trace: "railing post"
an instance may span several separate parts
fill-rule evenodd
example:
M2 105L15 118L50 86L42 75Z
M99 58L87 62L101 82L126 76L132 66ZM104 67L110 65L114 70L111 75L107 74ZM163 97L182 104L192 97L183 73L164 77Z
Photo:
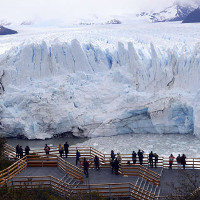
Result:
M109 197L111 200L112 197L110 183L109 186Z
M91 156L91 146L90 148L90 158Z
M52 192L52 186L51 175L50 178L50 189Z
M193 170L194 168L194 157L193 159Z

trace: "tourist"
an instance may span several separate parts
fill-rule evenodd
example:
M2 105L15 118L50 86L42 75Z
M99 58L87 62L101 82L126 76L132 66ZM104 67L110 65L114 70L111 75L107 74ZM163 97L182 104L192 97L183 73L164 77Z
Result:
M179 169L181 169L181 157L179 153L176 159L178 168Z
M111 157L110 159L110 163L112 172L113 175L114 169L114 159L113 161Z
M115 159L115 155L113 150L111 150L111 159L114 160Z
M172 169L173 162L175 157L174 157L172 153L169 157L169 168Z
M44 149L48 159L49 156L50 150L50 148L46 143Z
M89 164L85 157L84 158L83 165L84 169L84 173L86 176L87 178L89 175L88 171L89 165Z
M63 145L59 144L58 148L60 156L61 157L62 157L64 150Z
M18 159L20 155L19 150L20 147L19 144L16 146L16 156Z
M154 162L155 164L155 168L157 168L158 156L155 152L154 154L154 158L155 158Z
M29 155L30 148L28 147L30 146L26 146L25 149L25 155Z
M186 161L186 157L184 153L181 157L181 164L183 165L183 169L185 169Z
M150 167L154 168L153 167L153 159L154 155L152 151L149 153L149 161Z
M119 162L117 158L116 157L113 163L113 167L115 171L115 174L118 175L119 173Z
M19 151L20 159L23 158L23 149L21 145L19 148Z
M121 165L122 159L121 155L119 154L121 153L117 153L117 159L119 163L119 165Z
M136 160L137 158L136 157L137 155L135 151L133 151L132 154L132 158L133 164L136 164Z
M143 154L143 150L142 152L139 148L138 154L140 165L144 164L143 163L143 159L144 157Z
M69 151L69 144L66 142L65 141L64 148L65 154L66 158L67 158Z
M79 150L77 150L76 153L76 166L78 163L78 161L81 161L79 160L81 155Z
M100 170L99 165L99 158L96 156L95 155L94 162L96 170Z

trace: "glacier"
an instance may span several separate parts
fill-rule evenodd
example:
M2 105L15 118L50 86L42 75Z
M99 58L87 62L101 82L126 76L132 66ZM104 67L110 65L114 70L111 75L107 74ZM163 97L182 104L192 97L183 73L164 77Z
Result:
M97 44L72 39L71 41L65 41L55 40L51 42L43 40L36 42L25 42L11 48L0 55L0 134L9 137L23 136L29 139L41 139L50 138L55 135L72 133L76 137L89 137L108 136L132 133L153 133L157 134L168 133L190 134L199 136L200 126L199 122L200 118L200 93L199 89L200 83L200 45L197 44L190 48L186 44L180 51L176 47L170 48L161 48L153 43L119 42L111 48L104 48Z

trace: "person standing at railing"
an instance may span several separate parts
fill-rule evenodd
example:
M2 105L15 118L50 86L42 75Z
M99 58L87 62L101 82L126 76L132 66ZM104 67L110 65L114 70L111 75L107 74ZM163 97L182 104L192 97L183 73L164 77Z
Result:
M121 155L119 154L121 153L117 153L117 159L119 163L119 165L121 165L122 159Z
M58 148L60 156L61 157L62 157L64 150L63 146L60 144L59 144Z
M155 158L154 162L155 164L155 168L157 168L158 156L155 152L154 154L154 158Z
M116 175L120 174L119 173L119 162L117 158L116 157L113 163L113 167Z
M20 156L19 150L20 148L19 143L16 147L16 157L19 158Z
M184 153L181 157L181 164L183 165L183 169L185 169L186 161L186 157Z
M144 164L143 163L143 159L144 157L143 154L143 150L142 152L139 148L138 154L140 165Z
M153 158L154 156L152 150L149 154L149 161L150 167L154 168L153 167Z
M85 177L89 177L88 169L89 167L89 163L84 156L83 166L84 168L84 174L87 176Z
M99 159L97 155L96 155L94 159L94 162L96 170L100 170L99 163Z
M175 157L174 157L172 153L169 157L169 168L172 169L173 162Z
M111 150L111 156L112 162L115 158L115 154L113 150Z
M29 155L30 148L28 147L30 146L26 146L25 149L25 155Z
M133 151L132 154L132 158L133 164L137 164L136 163L137 157L136 159L137 155L135 151Z
M20 159L23 158L23 150L22 146L20 146L19 151Z
M65 154L66 158L67 158L69 151L69 144L66 142L65 141L64 148Z
M178 169L181 169L181 157L179 153L176 159L178 167Z
M79 150L77 150L76 153L76 165L78 164L78 160L80 163L80 157L81 155Z
M46 143L44 149L48 159L49 156L50 150L50 148Z

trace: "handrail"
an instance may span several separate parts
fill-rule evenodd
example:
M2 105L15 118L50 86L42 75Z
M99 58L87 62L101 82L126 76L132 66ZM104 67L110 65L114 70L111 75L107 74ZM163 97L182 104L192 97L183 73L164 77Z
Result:
M77 149L81 151L81 155L82 157L86 156L86 157L90 156L94 157L95 155L99 156L99 158L102 163L107 163L110 158L110 154L105 154L96 149L92 147L82 147L70 146L69 148L69 152L68 156L74 156L76 155L76 151ZM187 158L186 161L187 162L186 169L200 169L200 158ZM160 157L158 159L157 166L160 167L168 168L169 166L169 162L168 158ZM122 158L122 164L128 163L126 162L128 161L132 161L132 154L121 154ZM45 155L45 153L44 149L34 149L29 152L33 153L34 152L38 154L39 155ZM12 157L15 157L15 148L10 145L6 143L5 145L8 147L9 151L12 155ZM59 155L59 152L57 147L51 147L50 154L52 153L56 155ZM144 164L148 164L148 154L144 154ZM172 167L177 168L177 165L175 161Z
M63 196L69 196L71 191L75 193L77 191L81 191L81 190L90 192L93 191L97 191L101 194L105 196L117 196L119 197L130 196L134 198L138 199L141 197L146 200L147 199L152 199L156 196L154 194L146 190L142 189L135 185L131 183L123 183L103 184L99 184L81 185L81 188L70 188L70 184L68 184L64 182L59 179L52 176L23 176L19 177L15 177L12 181L10 179L7 183L8 186L11 186L15 188L21 188L25 187L26 189L30 189L34 187L40 186L42 188L41 186L47 186L49 187ZM24 185L21 184L23 181Z
M103 184L99 184L81 185L81 187L79 188L74 188L71 190L76 191L81 191L81 190L90 192L91 191L96 191L101 194L104 194L104 196L126 196L132 197L137 199L136 196L141 197L143 197L143 199L153 199L155 195L152 193L137 186L132 183L126 182L128 183L119 183Z
M15 148L10 145L6 143L4 145L4 152L6 155L7 156L11 156L13 158L17 157L16 156Z
M3 184L15 176L20 172L27 167L27 160L26 155L25 157L19 160L7 168L1 171L0 172L0 185Z
M123 175L129 175L140 176L146 180L152 182L153 184L160 185L160 178L162 176L157 173L141 165L135 165L132 167L124 167L122 164L121 166L121 171Z
M162 176L156 172L155 172L152 170L147 168L142 165L140 165L140 167L146 170L148 170L149 173L154 174L154 176L156 176L160 178Z
M74 178L80 180L78 181L83 182L83 171L79 168L75 166L70 163L59 157L57 157L58 161L58 167L60 167L64 172L68 174Z
M11 180L7 182L7 185L16 188L20 188L24 187L27 189L31 189L34 187L48 186L53 190L63 196L68 196L70 195L70 191L69 184L66 183L61 180L56 178L57 177L49 176L23 176L19 177L15 177L11 182ZM16 179L27 179L22 181ZM25 183L24 185L21 184L22 182ZM25 184L27 183L31 183L29 184ZM39 181L38 179L39 177ZM42 183L44 184L41 184Z

